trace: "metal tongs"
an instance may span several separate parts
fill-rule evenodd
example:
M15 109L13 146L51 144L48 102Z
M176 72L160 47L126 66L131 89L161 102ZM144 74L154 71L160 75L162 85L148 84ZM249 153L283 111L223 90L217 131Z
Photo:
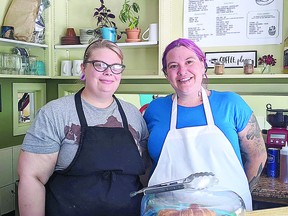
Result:
M170 191L178 190L186 188L189 188L197 190L206 189L204 188L210 187L218 183L218 180L212 172L198 172L200 173L196 173L192 174L185 178L179 180L167 182L147 187L135 192L130 193L130 197L133 197L140 193L148 194L165 192Z

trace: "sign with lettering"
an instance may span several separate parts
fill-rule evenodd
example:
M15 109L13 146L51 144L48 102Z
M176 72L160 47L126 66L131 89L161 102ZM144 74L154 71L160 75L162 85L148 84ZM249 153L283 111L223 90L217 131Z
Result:
M239 68L243 67L243 63L245 59L249 59L253 60L254 64L254 67L257 67L257 51L253 51L255 50L251 51L238 51L218 52L205 52L206 58L206 60L208 68L212 68L214 67L214 63L218 61L224 63L226 69L227 68Z
M184 13L183 18L183 37L188 38L195 42L198 46L202 47L240 46L251 45L282 44L283 9L284 2L288 0L205 0L184 0L183 9Z

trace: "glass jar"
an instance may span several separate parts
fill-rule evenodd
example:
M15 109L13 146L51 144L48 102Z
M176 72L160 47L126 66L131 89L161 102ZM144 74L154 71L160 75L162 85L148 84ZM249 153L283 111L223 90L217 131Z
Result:
M224 74L224 69L225 67L223 62L218 61L214 63L214 72L216 75L220 75Z
M188 188L179 190L152 194L147 194L143 196L141 204L141 216L147 216L170 215L193 215L192 212L196 215L199 210L203 213L204 212L208 215L214 215L218 216L222 215L245 216L245 205L243 201L240 196L232 191L210 190L199 190Z
M254 61L250 59L245 59L243 63L243 67L245 75L246 74L253 74L254 72Z

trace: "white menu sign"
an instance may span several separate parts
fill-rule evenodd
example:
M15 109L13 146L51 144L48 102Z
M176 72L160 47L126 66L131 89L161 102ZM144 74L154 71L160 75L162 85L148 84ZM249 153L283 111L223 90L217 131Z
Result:
M282 27L283 5L283 0L184 0L184 37L192 40L201 47L226 46L252 45L275 44L280 44L282 41Z

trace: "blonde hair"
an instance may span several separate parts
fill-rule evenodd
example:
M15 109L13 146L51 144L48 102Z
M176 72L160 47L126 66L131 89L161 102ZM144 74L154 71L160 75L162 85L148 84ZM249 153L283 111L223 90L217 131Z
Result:
M112 42L107 40L99 39L100 40L96 40L89 44L84 53L83 60L84 65L87 60L88 62L89 57L91 56L91 52L95 50L96 49L107 48L111 50L115 53L116 53L119 58L121 59L121 63L123 63L123 55L122 51L118 46L118 45Z

